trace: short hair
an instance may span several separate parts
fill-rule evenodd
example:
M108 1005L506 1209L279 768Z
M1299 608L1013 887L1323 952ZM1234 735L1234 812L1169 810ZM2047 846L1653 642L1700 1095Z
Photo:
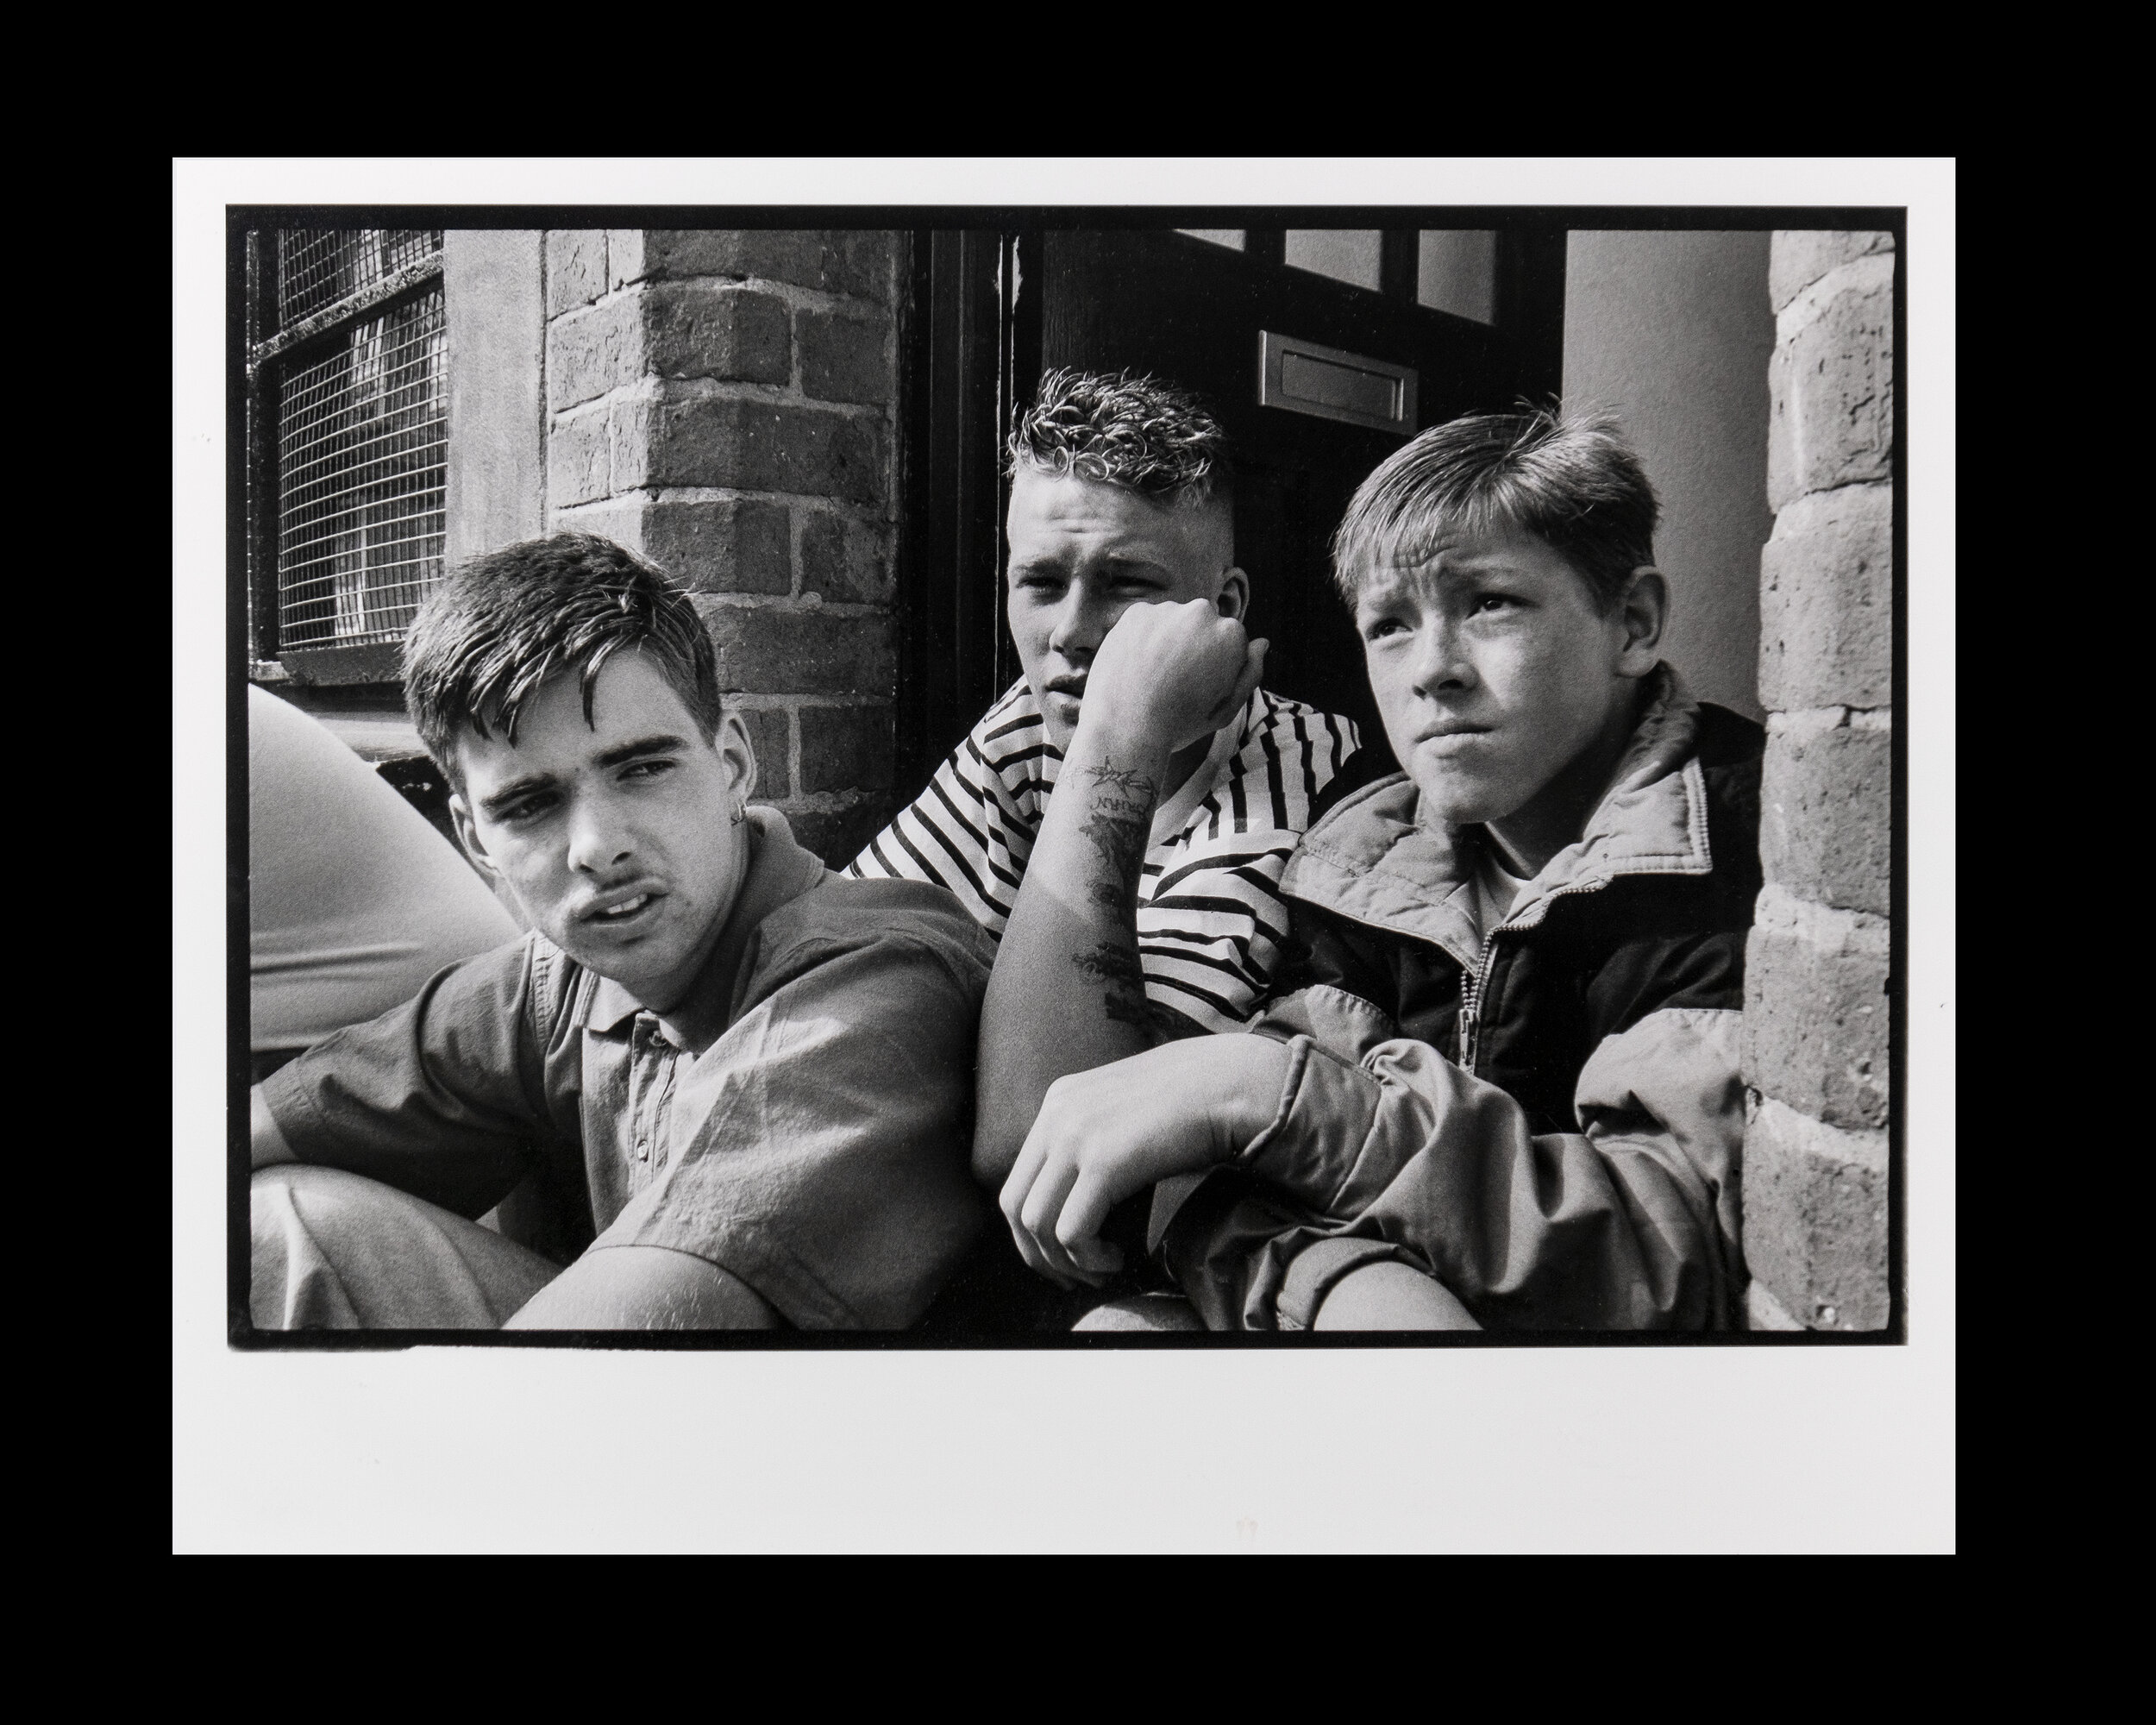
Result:
M1561 554L1586 580L1600 609L1614 605L1634 568L1653 563L1653 536L1660 506L1641 463L1607 416L1564 416L1553 405L1533 410L1524 405L1519 412L1465 416L1422 432L1380 465L1358 486L1332 539L1335 583L1351 606L1371 569L1420 563L1444 531L1485 532L1506 527L1539 537Z
M521 713L542 685L561 670L578 669L585 717L591 722L597 673L617 650L641 650L649 657L710 740L724 714L713 646L686 590L666 574L609 540L566 531L479 555L455 569L423 601L403 647L407 712L430 756L461 789L454 743L465 725L484 738L496 727L513 746Z
M1069 475L1118 486L1162 504L1197 504L1232 499L1232 463L1226 431L1195 394L1176 384L1123 370L1112 375L1059 367L1043 378L1033 405L1021 412L1006 442L1006 474L1023 465L1056 476Z

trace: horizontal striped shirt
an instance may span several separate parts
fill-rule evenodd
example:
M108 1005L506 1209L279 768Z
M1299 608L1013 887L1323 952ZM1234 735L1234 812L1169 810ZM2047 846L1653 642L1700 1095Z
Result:
M1258 689L1237 719L1217 733L1207 759L1156 812L1139 886L1137 932L1149 997L1213 1032L1240 1029L1265 989L1288 925L1278 883L1318 797L1359 741L1351 722ZM950 888L988 933L999 939L1010 915L1063 756L1050 741L1037 702L1023 680L1000 699L934 775L927 788L850 862L848 875L921 880Z

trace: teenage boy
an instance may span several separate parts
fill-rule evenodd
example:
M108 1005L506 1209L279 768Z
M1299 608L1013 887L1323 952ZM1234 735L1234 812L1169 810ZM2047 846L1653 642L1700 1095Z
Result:
M1668 595L1651 559L1657 501L1638 461L1605 425L1540 414L1470 417L1421 434L1360 487L1334 540L1335 575L1353 608L1377 705L1402 772L1353 792L1313 825L1284 878L1298 952L1250 1033L1167 1045L1054 1088L1001 1195L1021 1251L1045 1274L1094 1282L1118 1262L1098 1224L1117 1199L1167 1176L1212 1170L1166 1230L1165 1258L1209 1327L1711 1328L1733 1325L1743 1289L1737 1182L1744 1125L1739 1053L1744 944L1760 880L1755 845L1761 728L1693 699L1658 656Z
M852 862L849 875L924 880L950 888L999 944L981 1028L974 1170L992 1189L1004 1181L1052 1082L1183 1036L1242 1029L1268 982L1288 924L1277 883L1315 800L1357 743L1351 724L1258 688L1265 644L1244 635L1249 579L1235 561L1232 471L1225 430L1190 392L1156 379L1058 371L1047 376L1008 440L1007 617L1024 674L936 773L927 789Z
M904 1326L919 1315L981 1227L987 1208L966 1168L972 1040L993 949L948 894L912 882L842 881L794 842L782 816L748 806L756 767L741 719L722 708L711 645L686 593L610 542L564 533L484 556L453 574L424 603L405 646L407 703L422 739L453 787L453 819L471 855L514 896L533 934L437 973L410 1002L321 1042L254 1088L252 1314L258 1327L601 1328ZM573 1212L567 1266L473 1222L532 1176Z

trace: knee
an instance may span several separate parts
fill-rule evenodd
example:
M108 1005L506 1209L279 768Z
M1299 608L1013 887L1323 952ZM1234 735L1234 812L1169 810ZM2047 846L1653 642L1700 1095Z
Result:
M1457 1297L1439 1282L1407 1264L1395 1261L1378 1261L1363 1264L1335 1283L1319 1306L1313 1327L1319 1330L1471 1330L1482 1327Z
M296 1164L282 1164L254 1171L250 1180L250 1217L252 1232L258 1248L268 1238L281 1238L295 1225L316 1233L335 1229L342 1220L378 1210L384 1200L400 1196L381 1183L343 1170Z
M380 1183L337 1170L285 1163L255 1171L250 1180L250 1314L257 1328L353 1327L361 1322L343 1287L340 1267L366 1239L386 1209L403 1196Z
M1088 1312L1072 1327L1075 1333L1125 1332L1200 1332L1206 1327L1190 1302L1177 1295L1150 1294L1107 1302Z

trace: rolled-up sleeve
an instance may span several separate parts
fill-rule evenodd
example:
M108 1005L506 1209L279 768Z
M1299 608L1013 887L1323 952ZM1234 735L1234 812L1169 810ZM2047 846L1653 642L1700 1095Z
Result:
M660 1245L695 1254L740 1277L796 1327L899 1328L918 1318L980 1232L988 1210L967 1165L975 1042L993 948L956 905L924 913L900 904L852 932L802 934L758 957L752 997L725 1033L681 1080L673 1104L677 1121L696 1119L666 1170L632 1200L593 1246ZM932 891L903 883L876 884L887 897Z
M561 1131L547 1104L542 1057L530 1013L532 939L529 937L436 973L412 1000L367 1022L337 1032L269 1076L261 1086L265 1101L297 1159L369 1176L467 1216L476 1216L500 1201L529 1167L529 1145Z

